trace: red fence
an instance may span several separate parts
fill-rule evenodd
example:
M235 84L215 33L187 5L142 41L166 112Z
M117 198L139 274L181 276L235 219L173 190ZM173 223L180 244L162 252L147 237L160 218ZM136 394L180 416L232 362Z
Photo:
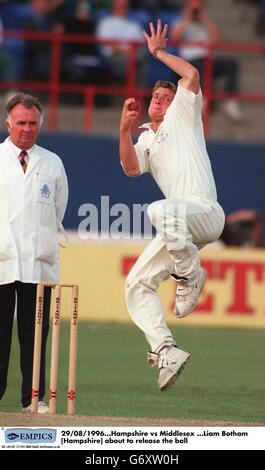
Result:
M84 131L90 132L92 125L95 95L102 95L134 96L141 100L143 97L151 94L151 89L142 88L136 87L136 53L140 43L134 42L129 42L129 48L125 84L121 86L95 84L91 85L67 83L64 82L61 76L62 46L65 43L85 43L114 44L118 41L102 41L98 40L94 37L85 35L37 32L6 31L1 33L7 38L15 38L23 41L28 40L46 41L50 43L51 47L51 55L50 64L47 64L51 71L50 76L48 81L30 81L26 80L10 82L0 81L0 89L7 89L14 88L23 90L40 91L45 91L48 95L48 119L47 126L49 131L57 130L58 124L58 110L60 98L60 93L79 93L84 95L83 120L83 125ZM210 131L210 115L209 111L212 100L222 100L228 97L236 97L238 100L248 102L265 102L265 91L260 93L254 92L245 93L240 92L232 95L222 91L214 91L212 84L212 74L213 52L217 51L265 53L265 44L255 43L239 43L224 42L216 44L211 44L203 42L194 42L188 44L207 47L209 54L205 61L205 70L203 87L207 105L204 111L204 119L206 136L209 137ZM187 44L183 42L179 42L176 47Z

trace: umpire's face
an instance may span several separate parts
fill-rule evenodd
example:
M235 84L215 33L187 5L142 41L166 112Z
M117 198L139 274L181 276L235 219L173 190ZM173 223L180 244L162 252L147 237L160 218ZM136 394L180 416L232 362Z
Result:
M9 133L11 141L20 149L27 150L31 148L35 143L39 134L41 126L41 116L39 110L34 106L30 108L25 107L20 103L12 108L6 121L7 129Z
M167 109L173 100L175 93L171 90L168 88L160 87L156 89L155 89L152 96L148 111L150 117L153 121L158 122L162 122Z

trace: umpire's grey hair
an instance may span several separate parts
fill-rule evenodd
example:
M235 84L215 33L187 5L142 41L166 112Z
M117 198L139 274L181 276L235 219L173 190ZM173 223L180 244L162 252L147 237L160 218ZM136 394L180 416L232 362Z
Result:
M20 92L13 96L8 102L6 106L7 118L6 120L10 123L10 113L13 108L18 104L22 104L25 108L30 109L34 107L39 111L40 115L40 123L42 124L44 116L44 112L42 106L39 101L38 98L31 96L31 95Z

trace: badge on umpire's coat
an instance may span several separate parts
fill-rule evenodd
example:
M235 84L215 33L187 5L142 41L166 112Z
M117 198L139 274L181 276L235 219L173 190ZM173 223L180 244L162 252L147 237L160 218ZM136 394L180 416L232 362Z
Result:
M47 199L45 200L50 199L51 191L49 189L48 184L43 184L42 188L40 190L41 198L45 199Z

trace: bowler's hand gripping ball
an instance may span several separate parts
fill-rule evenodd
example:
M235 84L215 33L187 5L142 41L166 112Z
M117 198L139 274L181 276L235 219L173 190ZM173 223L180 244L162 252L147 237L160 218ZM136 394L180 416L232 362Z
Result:
M131 111L140 111L140 102L137 100L133 102L128 105L128 110Z

